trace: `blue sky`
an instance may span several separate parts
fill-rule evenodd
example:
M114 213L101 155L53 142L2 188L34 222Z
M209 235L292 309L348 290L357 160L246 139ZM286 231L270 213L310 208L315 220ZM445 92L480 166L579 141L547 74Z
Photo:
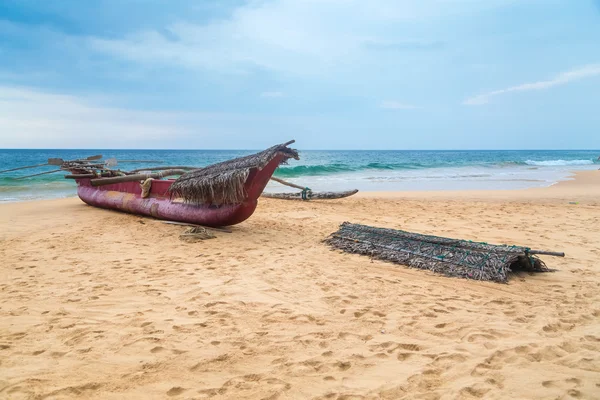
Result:
M258 149L295 138L300 149L599 149L600 141L600 0L250 0L93 0L1 0L0 5L0 148L218 148Z

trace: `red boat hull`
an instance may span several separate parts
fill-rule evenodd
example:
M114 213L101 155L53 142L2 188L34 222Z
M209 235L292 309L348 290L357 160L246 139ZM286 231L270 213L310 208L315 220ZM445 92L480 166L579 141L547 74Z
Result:
M154 180L148 197L142 198L142 191L140 182L129 182L93 187L90 179L77 179L78 189L78 195L82 201L92 206L109 209L166 220L175 221L214 227L233 225L244 221L250 217L256 209L258 200L273 173L282 160L283 156L277 156L261 170L251 170L245 185L247 197L243 203L231 205L197 205L173 201L167 192L174 180Z

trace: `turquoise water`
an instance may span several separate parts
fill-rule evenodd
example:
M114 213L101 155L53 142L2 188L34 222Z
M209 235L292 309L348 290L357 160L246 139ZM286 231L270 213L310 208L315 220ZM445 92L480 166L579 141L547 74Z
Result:
M600 150L550 151L527 151L300 151L301 161L292 160L277 170L275 175L315 190L331 190L358 189L368 191L391 190L511 189L548 186L560 180L568 179L570 170L599 169ZM249 154L256 151L208 150L0 150L0 170L46 162L48 158L76 159L98 154L119 160L162 160L164 165L187 165L200 167ZM22 180L14 180L23 176L56 169L50 166L0 174L0 201L15 201L76 196L76 187L74 182L64 179L62 173L48 174ZM125 170L143 167L154 163L120 163L117 167ZM267 191L290 191L277 184L270 183Z

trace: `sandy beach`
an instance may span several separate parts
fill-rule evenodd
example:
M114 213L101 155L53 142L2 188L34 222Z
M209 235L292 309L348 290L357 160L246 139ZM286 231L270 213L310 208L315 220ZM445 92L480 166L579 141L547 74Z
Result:
M506 191L363 193L345 200L302 202L262 199L253 217L210 240L190 244L178 238L184 227L165 224L158 221L89 207L76 198L0 205L0 398L13 399L380 399L598 399L600 390L600 171L577 172L576 178L548 188ZM345 221L500 244L505 243L566 252L566 258L541 257L556 272L516 277L506 284L455 279L332 250L320 242Z

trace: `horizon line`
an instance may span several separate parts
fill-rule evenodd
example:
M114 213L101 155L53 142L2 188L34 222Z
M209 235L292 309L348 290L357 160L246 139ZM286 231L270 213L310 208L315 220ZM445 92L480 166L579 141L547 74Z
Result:
M18 150L59 151L63 151L67 150L72 151L259 151L266 150L263 148L254 149L246 148L248 149L234 148L229 149L207 148L186 149L184 148L0 148L0 151L13 150ZM534 148L512 149L463 149L457 148L455 149L295 149L299 151L600 151L600 149L562 148Z

